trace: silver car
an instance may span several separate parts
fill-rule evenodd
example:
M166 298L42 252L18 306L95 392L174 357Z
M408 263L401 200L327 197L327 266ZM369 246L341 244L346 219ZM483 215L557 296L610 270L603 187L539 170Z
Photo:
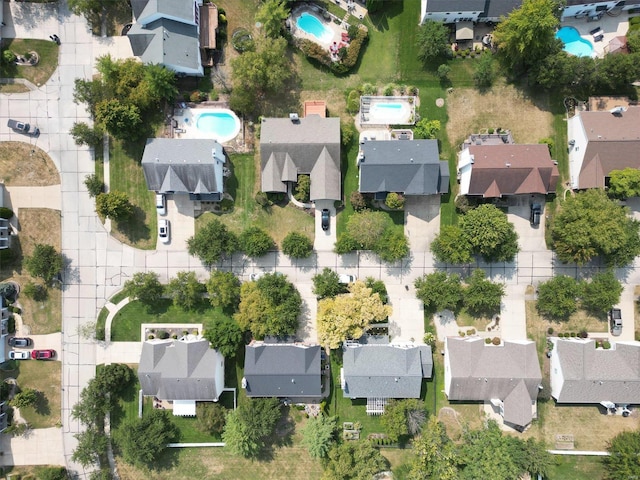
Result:
M160 219L158 222L158 235L161 242L166 244L170 242L170 225L168 220L164 219Z
M609 311L609 315L608 313L611 329L611 333L613 336L617 336L621 335L622 331L622 327L623 325L622 320L621 309L617 308L614 308Z

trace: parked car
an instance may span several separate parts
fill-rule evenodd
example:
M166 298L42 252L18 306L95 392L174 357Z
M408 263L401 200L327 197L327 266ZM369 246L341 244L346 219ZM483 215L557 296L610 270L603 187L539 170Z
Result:
M31 358L30 352L22 350L23 351L13 350L9 352L9 359L14 360L27 360Z
M531 226L537 227L540 223L540 219L542 211L542 207L540 203L535 203L530 205L530 222Z
M349 274L340 274L339 277L339 283L344 284L349 284L354 282L358 279L355 275Z
M31 353L31 357L32 359L41 360L47 360L55 358L56 353L55 350L51 349L44 349L42 350L33 350Z
M168 220L164 219L160 219L158 222L158 235L161 242L167 244L170 240L170 224Z
M164 216L167 212L166 207L166 198L164 194L156 194L156 208L158 215Z
M622 327L623 325L622 320L621 309L617 308L614 308L609 311L609 318L611 330L611 334L614 336L619 336L622 332Z
M323 209L321 213L321 222L322 230L324 231L328 231L330 226L330 213L328 209Z
M34 136L38 136L40 132L38 127L32 128L29 123L17 121L18 120L8 119L8 127L12 128L15 131L26 134Z
M9 346L16 347L28 347L32 345L33 341L29 338L12 337L8 341Z

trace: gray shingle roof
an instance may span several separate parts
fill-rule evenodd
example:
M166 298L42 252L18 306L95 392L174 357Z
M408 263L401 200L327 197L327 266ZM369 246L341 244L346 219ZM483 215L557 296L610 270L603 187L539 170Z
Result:
M205 339L187 342L175 340L159 341L145 341L143 346L138 371L138 376L144 395L152 395L165 400L185 400L206 401L217 400L221 392L216 387L224 375L224 359L220 353L210 348L209 342Z
M287 192L287 187L284 182L297 180L297 176L303 174L310 175L311 184L310 197L311 201L322 199L341 200L340 137L340 118L322 118L317 115L311 115L293 122L288 118L266 118L262 120L260 142L262 179L261 187L264 192Z
M485 345L483 338L458 338L448 337L445 346L445 378L450 380L445 389L449 400L468 401L499 399L504 402L504 419L522 427L531 422L531 405L537 399L538 388L542 379L535 343L530 341L520 342L505 341L502 346ZM526 400L522 392L523 386L528 396Z
M343 352L344 396L348 398L419 398L423 379L431 377L432 369L432 356L430 347L421 345L407 348L391 345L365 344L367 345L344 345Z
M428 12L438 13L445 12L473 12L484 11L485 7L485 0L427 0L425 11Z
M447 193L449 185L449 170L447 161L440 161L437 140L408 140L370 141L366 140L361 146L364 157L360 161L360 180L359 191L365 193L388 192L398 192L410 195L425 195L441 193Z
M485 13L480 15L480 18L485 17L498 19L503 16L507 16L514 10L520 7L522 3L522 0L487 0L487 4L486 8Z
M170 193L191 194L202 199L218 200L222 197L223 189L223 166L225 162L225 156L221 145L214 140L200 139L180 139L155 138L147 140L142 160L142 166L149 190L161 193Z
M574 403L597 404L603 401L608 401L619 404L640 404L640 342L618 342L610 350L596 349L594 340L555 340L555 347L552 352L551 382L553 387L552 394L558 403Z
M249 397L305 397L320 398L322 391L321 364L321 349L320 345L282 344L260 344L246 345L244 377L246 381L246 392Z
M145 23L146 19L152 19L158 15L163 16L188 23L194 23L194 2L191 0L131 0L132 10L137 21Z

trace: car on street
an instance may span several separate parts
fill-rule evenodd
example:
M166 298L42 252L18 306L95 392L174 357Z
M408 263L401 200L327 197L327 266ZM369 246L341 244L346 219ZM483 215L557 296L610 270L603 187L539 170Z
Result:
M167 212L166 207L166 198L164 194L156 194L156 208L158 215L164 216Z
M356 275L350 274L340 274L339 277L339 283L343 284L347 284L354 283L357 279Z
M160 219L158 222L158 235L161 242L167 244L170 240L170 224L168 220L164 219Z
M31 358L30 352L26 351L25 351L14 350L9 352L9 359L14 360L27 360Z
M611 334L614 336L619 336L622 332L622 328L623 324L622 319L621 309L617 308L614 308L610 310L608 315L611 329Z
M22 348L31 346L33 342L30 338L11 337L8 341L9 346L14 347L22 347Z
M40 132L38 127L33 127L29 123L17 121L18 120L9 119L7 125L12 129L17 132L26 134L34 136L38 136Z
M530 222L531 226L535 227L539 226L540 222L541 212L542 214L542 208L541 204L537 203L534 203L530 205Z
M51 349L44 349L40 350L33 350L31 353L31 358L37 360L49 360L55 358L56 353L55 350Z
M323 231L327 231L329 230L330 222L330 213L328 209L323 209L321 213L321 223L322 229Z

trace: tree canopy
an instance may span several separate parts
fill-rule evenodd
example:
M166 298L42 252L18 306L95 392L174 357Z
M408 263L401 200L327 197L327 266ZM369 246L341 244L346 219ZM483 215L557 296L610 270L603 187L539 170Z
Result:
M386 458L368 441L361 440L357 442L347 442L336 445L329 451L328 457L323 475L323 480L370 480L375 474L388 469L389 463Z
M640 196L640 170L635 168L626 168L622 170L614 170L609 173L609 187L607 192L610 197L619 199L623 199Z
M481 255L486 262L507 261L512 261L518 251L518 237L513 224L508 221L506 214L493 205L485 204L467 212L460 220L460 224L463 235L471 248L471 254Z
M249 458L255 458L268 443L274 432L277 423L281 417L280 402L275 398L259 398L255 399L247 399L240 402L237 409L228 413L222 437L227 446L234 454Z
M623 290L623 286L617 278L612 270L608 270L597 274L592 277L590 281L584 281L582 287L582 306L588 310L593 312L602 314L608 311L619 302Z
M436 311L449 310L455 312L460 308L463 294L463 289L460 276L456 274L449 275L445 272L438 271L430 274L426 274L419 278L414 282L417 298L423 301L425 310L436 312Z
M347 293L347 286L340 283L338 273L326 266L322 271L323 272L317 274L312 277L313 287L313 293L320 299L330 297L334 297L339 294Z
M564 275L560 275L538 285L538 296L536 306L538 310L541 314L554 319L566 319L577 310L577 298L580 292L579 286L575 279Z
M413 448L416 456L411 469L411 478L416 479L458 480L458 457L455 446L446 433L444 425L438 421L437 417L431 416L427 422L426 427L422 429L421 433L413 441Z
M209 295L209 299L212 306L227 309L236 310L240 300L240 291L241 283L237 276L232 272L213 270L206 284L206 288Z
M109 218L118 221L130 217L134 208L129 199L126 193L114 190L110 192L98 194L96 198L96 212L101 216Z
M239 239L241 249L250 257L259 257L265 255L268 251L274 247L274 242L273 240L266 231L259 227L251 226L241 232Z
M427 413L424 402L419 399L406 399L404 400L390 400L385 407L385 411L381 418L381 423L385 430L389 438L393 441L397 441L402 437L414 436L420 432L427 417Z
M154 272L136 272L131 279L126 281L124 285L124 289L130 297L133 297L148 307L154 306L162 296L165 289L159 281L158 275Z
M416 40L418 52L418 57L423 63L427 64L434 60L445 57L450 52L449 33L448 27L442 22L430 21L425 21L419 28L416 36Z
M201 261L207 265L211 265L230 255L238 249L238 240L235 234L229 231L227 227L217 219L214 219L204 225L196 232L194 236L190 237L187 242L189 254L195 256L199 257Z
M499 313L502 299L505 293L505 286L499 283L495 283L487 279L484 270L480 269L475 269L469 279L466 281L467 285L464 291L464 305L472 314L490 316L495 313Z
M254 19L261 24L265 35L271 38L278 38L281 34L285 21L289 15L290 11L285 0L266 0L260 5Z
M173 304L186 310L193 310L201 301L203 293L205 289L204 285L199 282L194 271L183 271L177 273L175 278L171 279L166 288L167 294L173 300Z
M607 450L611 455L603 458L606 471L606 479L611 480L632 479L630 478L640 477L640 463L638 460L638 452L640 452L640 431L624 431L615 436L608 443Z
M472 260L471 247L459 226L453 225L445 225L440 228L440 233L434 239L431 244L430 248L436 259L441 262L446 262L456 264L469 264Z
M230 358L235 356L239 347L242 343L243 338L243 334L241 329L235 320L225 317L215 319L204 331L204 336L211 344L212 348L217 350L226 358Z
M313 242L305 235L299 232L292 231L282 240L282 250L284 254L292 258L308 258L311 254L313 250Z
M43 278L47 284L51 282L55 276L61 272L63 268L63 258L61 254L57 252L53 246L45 244L35 244L32 255L25 257L24 264L27 271L31 276Z
M337 417L320 414L315 417L310 417L302 431L302 444L309 450L309 454L314 458L325 458L336 440L337 424Z

